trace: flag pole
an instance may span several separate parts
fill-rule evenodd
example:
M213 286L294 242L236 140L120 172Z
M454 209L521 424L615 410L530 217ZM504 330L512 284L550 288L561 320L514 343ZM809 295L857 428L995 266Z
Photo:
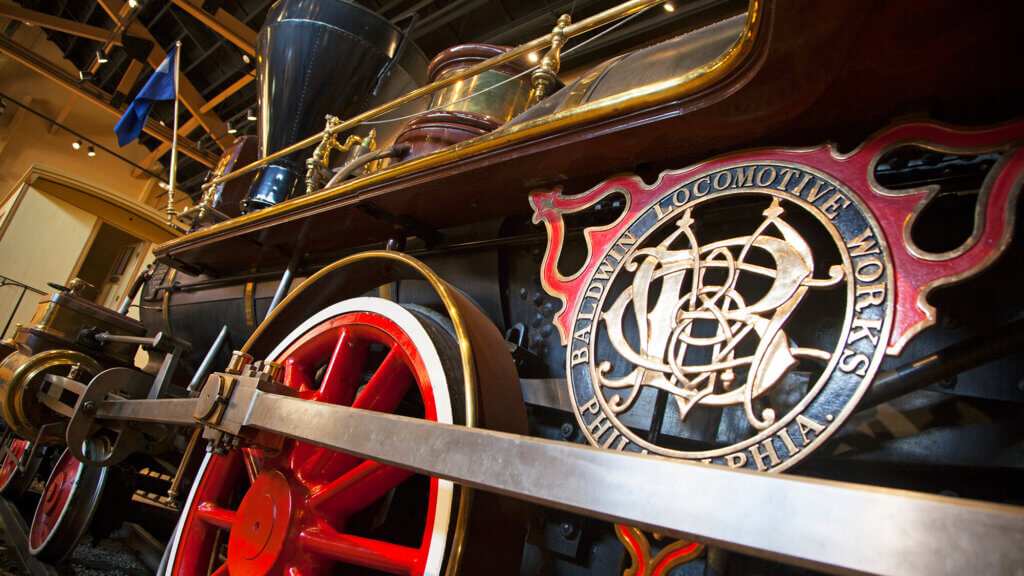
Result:
M177 152L178 128L179 104L179 78L181 41L176 42L174 69L174 90L175 98L174 102L173 123L172 142L170 168L170 179L168 191L168 196L167 215L169 225L177 214L174 208L174 192L176 184Z

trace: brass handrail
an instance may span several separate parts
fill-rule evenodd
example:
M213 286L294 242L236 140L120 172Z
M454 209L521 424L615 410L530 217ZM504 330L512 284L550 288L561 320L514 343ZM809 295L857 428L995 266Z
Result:
M410 92L403 96L368 111L364 112L330 128L312 135L305 139L232 172L215 178L202 186L204 191L260 168L268 163L310 146L319 142L325 134L332 135L349 130L366 121L371 120L427 95L502 64L551 45L552 40L559 35L552 32L470 67ZM631 0L571 25L562 28L563 38L570 38L665 2L668 0Z

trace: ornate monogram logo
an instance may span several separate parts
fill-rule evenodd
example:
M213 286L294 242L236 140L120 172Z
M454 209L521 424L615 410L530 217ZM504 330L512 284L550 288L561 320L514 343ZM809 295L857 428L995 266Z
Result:
M821 444L854 409L887 353L897 353L912 335L935 320L925 299L928 289L976 273L1003 249L1013 225L1005 213L1017 195L1013 183L983 191L979 217L991 222L989 247L941 255L920 253L907 238L906 226L927 199L928 190L894 193L876 188L869 171L887 142L906 139L908 127L899 127L881 135L855 155L843 158L828 149L750 153L663 175L652 187L632 177L618 177L578 196L562 196L558 190L531 195L536 220L549 228L549 247L542 266L545 288L566 304L554 320L566 347L566 375L578 424L591 443L604 448L651 453L761 471L776 471L791 466ZM562 214L583 210L615 194L626 197L626 211L611 225L584 231L591 254L585 267L568 278L556 266L564 242ZM963 134L924 124L917 132L951 140ZM1017 164L1009 172L1019 175L1024 167L1024 155L1016 154ZM985 133L991 147L1008 134ZM863 175L842 182L831 173ZM1024 125L1002 129L1018 135ZM897 271L914 278L909 287Z
M852 399L861 394L882 357L889 327L889 264L870 217L841 185L803 167L767 163L729 166L692 179L672 189L617 236L590 277L571 324L567 373L581 429L595 445L767 470L787 465L809 445L821 440ZM835 318L843 327L822 337L819 330L801 331L799 326L819 317Z

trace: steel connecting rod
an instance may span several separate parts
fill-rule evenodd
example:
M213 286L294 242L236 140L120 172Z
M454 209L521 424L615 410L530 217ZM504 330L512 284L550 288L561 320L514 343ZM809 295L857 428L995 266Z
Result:
M184 425L202 424L220 448L237 446L241 437L265 442L267 437L287 437L471 486L673 536L696 539L725 548L832 572L912 575L916 574L1021 573L1024 561L1024 511L1016 507L837 482L751 472L689 463L646 455L617 452L499 432L467 428L298 399L281 393L283 386L259 371L244 375L221 373L211 375L198 399L154 400L104 400L89 408L97 419L145 421Z

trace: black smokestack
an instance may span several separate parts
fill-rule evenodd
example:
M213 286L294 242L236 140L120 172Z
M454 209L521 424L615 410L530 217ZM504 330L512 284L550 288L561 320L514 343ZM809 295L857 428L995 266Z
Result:
M411 41L403 42L403 32L375 12L342 0L280 0L271 9L257 40L257 77L258 81L260 157L265 157L323 130L326 114L345 119L364 111L383 93L399 95L425 83L427 59ZM244 213L279 203L291 197L305 179L305 158L312 154L312 149L300 151L274 161L260 169L243 206Z

